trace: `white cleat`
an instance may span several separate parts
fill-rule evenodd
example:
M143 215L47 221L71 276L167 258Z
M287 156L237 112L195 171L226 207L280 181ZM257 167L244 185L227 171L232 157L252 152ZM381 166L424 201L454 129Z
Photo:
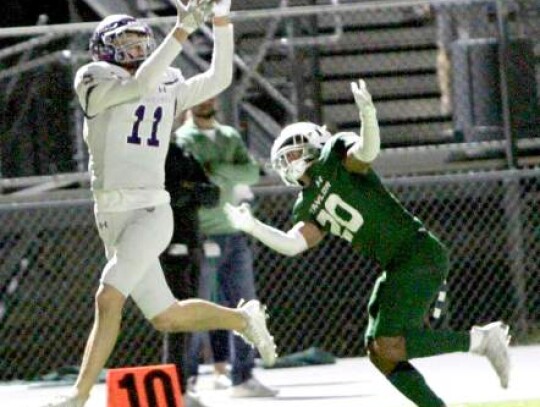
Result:
M238 307L246 317L247 325L245 329L236 333L239 335L247 342L258 349L265 365L272 366L275 362L277 356L276 351L276 347L273 336L270 335L266 323L267 315L264 307L256 300L251 300L247 302L241 300Z
M184 407L208 407L208 405L203 402L200 396L197 392L190 391L188 390L183 396Z
M258 380L254 376L246 381L238 385L231 387L230 395L234 398L241 398L264 397L273 397L278 394L278 390L269 387L263 384Z
M510 367L509 344L511 338L509 334L509 326L499 321L482 326L474 326L471 330L471 344L471 352L480 355L486 356L497 374L499 378L501 387L506 389L509 383Z
M232 382L230 378L225 374L215 374L213 380L213 388L216 390L221 390L228 389L232 386Z
M84 407L85 401L80 399L75 392L71 392L64 394L58 395L53 399L47 403L42 406L44 407Z

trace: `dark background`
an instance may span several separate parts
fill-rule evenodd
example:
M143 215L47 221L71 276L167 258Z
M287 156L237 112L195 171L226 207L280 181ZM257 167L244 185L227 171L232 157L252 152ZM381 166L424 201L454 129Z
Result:
M5 27L31 25L35 24L40 14L48 14L50 23L62 23L69 22L70 15L69 12L69 1L63 0L50 0L37 2L34 0L8 0L3 2L2 13L0 13L0 26Z
M74 158L75 150L73 136L73 113L72 66L59 58L57 62L40 66L35 69L0 80L0 177L6 178L72 172L77 171L77 164ZM44 14L48 17L46 24L50 25L66 23L73 21L98 21L99 17L89 9L83 1L69 0L48 0L44 1L26 0L9 0L3 2L0 17L0 27L36 26L40 15ZM32 51L3 58L0 62L0 68L8 69L27 62L35 62L51 54L68 48L72 37L68 36L52 41L41 47L36 47ZM0 49L25 42L29 37L0 37Z

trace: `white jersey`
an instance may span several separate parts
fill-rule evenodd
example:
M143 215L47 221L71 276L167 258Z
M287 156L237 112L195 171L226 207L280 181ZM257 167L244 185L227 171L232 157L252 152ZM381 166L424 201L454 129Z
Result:
M134 76L119 66L105 62L94 62L81 67L76 74L75 87L81 106L85 112L84 137L90 152L89 169L98 212L117 212L154 206L170 202L169 194L164 190L164 166L174 119L176 114L218 94L230 84L232 73L233 42L232 27L214 27L215 37L214 54L210 69L185 81L179 69L168 67L181 48L173 37L167 37L162 45L152 54Z

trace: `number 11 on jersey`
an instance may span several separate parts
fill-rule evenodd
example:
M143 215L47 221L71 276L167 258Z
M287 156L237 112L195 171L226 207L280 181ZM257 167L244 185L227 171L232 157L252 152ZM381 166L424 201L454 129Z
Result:
M127 142L130 144L135 144L140 145L142 141L139 135L139 131L140 125L143 120L145 116L146 106L140 104L134 112L135 121L133 125L131 135L127 137ZM151 127L150 137L146 139L146 145L153 147L159 147L159 141L157 135L158 127L163 115L163 110L161 106L158 106L154 111L153 116L152 129Z

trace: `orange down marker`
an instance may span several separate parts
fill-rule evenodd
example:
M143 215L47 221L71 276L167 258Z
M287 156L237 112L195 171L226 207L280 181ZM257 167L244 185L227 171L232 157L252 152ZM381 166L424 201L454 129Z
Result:
M171 364L161 365L130 367L111 369L107 372L107 407L183 407L183 404L177 372L175 365Z

